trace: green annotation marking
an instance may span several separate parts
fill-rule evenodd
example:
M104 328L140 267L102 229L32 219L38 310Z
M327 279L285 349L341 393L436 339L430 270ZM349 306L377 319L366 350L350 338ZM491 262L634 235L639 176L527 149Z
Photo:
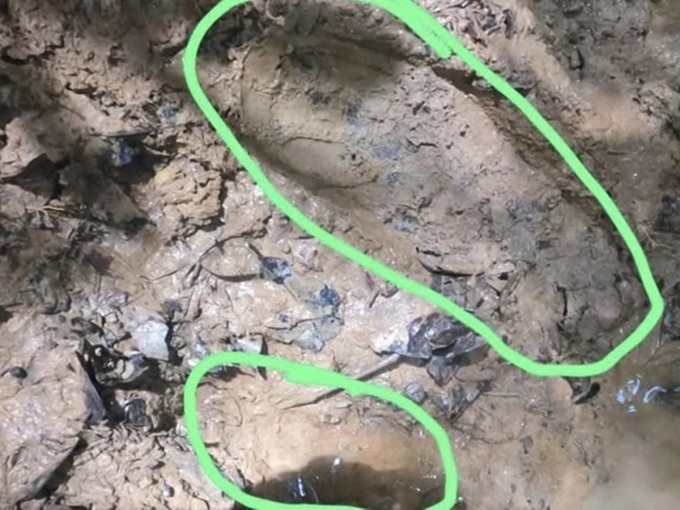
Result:
M455 54L520 110L531 123L549 142L602 207L623 239L635 264L650 304L649 312L633 332L599 361L584 365L539 363L512 349L485 323L435 291L410 279L376 260L326 231L307 217L282 195L269 180L256 162L238 141L212 104L200 85L196 68L198 51L207 32L224 15L235 7L251 0L222 0L201 19L191 36L184 55L184 73L191 94L200 109L229 149L275 206L300 228L330 248L404 291L421 298L445 311L484 338L499 355L513 365L533 375L545 377L590 377L607 372L646 337L662 317L664 303L640 243L614 202L558 133L522 95L478 59L426 11L409 0L354 0L360 3L372 4L388 12L403 22L443 60ZM245 495L214 469L201 440L195 403L195 388L210 363L219 364L224 358L209 357L196 367L186 383L185 394L185 409L189 439L210 479L231 496L245 503ZM450 509L455 501L457 489L457 474L448 442L444 445L441 441L445 436L430 430L438 443L446 470L446 487L444 500L430 508L439 510ZM344 387L331 371L304 371L313 367L291 363L286 365L288 377L301 377L305 384ZM247 505L255 509L281 509L292 506L254 498L247 501ZM390 401L395 396L388 390L378 390L366 383L359 383L362 392ZM244 358L243 363L265 366L264 360L248 363ZM302 505L318 508L322 505Z
M223 476L213 461L201 437L196 399L196 393L199 384L204 375L215 367L230 364L235 364L264 367L270 370L283 372L287 380L292 383L312 386L317 385L342 389L353 396L368 395L396 405L414 418L429 432L436 442L441 458L446 481L445 496L441 502L430 508L438 510L451 510L456 499L457 483L457 471L448 434L426 411L406 397L390 389L373 384L354 380L339 373L313 366L266 355L230 352L223 352L206 357L193 369L185 385L184 394L185 423L190 442L206 475L214 483L228 496L249 508L257 510L361 510L350 506L305 504L284 504L249 495Z

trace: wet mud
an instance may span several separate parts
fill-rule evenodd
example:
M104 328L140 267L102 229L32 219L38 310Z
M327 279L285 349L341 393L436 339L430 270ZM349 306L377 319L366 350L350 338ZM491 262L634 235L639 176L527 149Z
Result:
M680 236L680 20L672 0L590 2L585 0L420 2L463 43L532 102L561 133L618 204L643 245L666 300L666 315L648 339L609 374L588 379L534 378L509 365L463 327L437 316L433 308L364 272L302 233L271 205L209 127L190 98L182 74L182 51L194 26L215 2L90 0L51 2L0 0L0 492L0 509L231 508L236 505L204 476L186 440L181 388L191 369L209 354L226 350L275 355L360 377L391 356L396 362L367 377L418 401L450 433L460 477L458 509L523 509L676 508L679 445L674 434L680 414ZM587 363L601 358L637 326L648 306L629 253L598 205L518 111L454 58L442 63L403 25L375 7L350 3L270 0L239 7L219 21L206 39L197 65L202 85L226 121L284 195L325 229L444 295L490 324L516 350L543 363ZM253 495L284 501L420 510L442 498L442 468L431 438L409 418L384 403L337 393L293 409L289 405L314 399L323 389L288 386L277 373L232 366L213 370L197 390L202 435L222 473Z
M315 459L306 467L298 471L283 473L278 477L252 489L252 494L269 500L287 503L303 503L352 506L366 509L399 508L427 508L434 505L443 498L442 489L427 487L429 481L419 473L411 474L406 470L394 472L377 472L363 464L344 464L337 458Z

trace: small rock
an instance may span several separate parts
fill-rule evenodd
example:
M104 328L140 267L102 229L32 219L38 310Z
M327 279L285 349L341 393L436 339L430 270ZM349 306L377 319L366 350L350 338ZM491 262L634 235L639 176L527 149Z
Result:
M90 367L94 374L96 381L100 384L106 386L115 386L121 384L126 384L135 381L147 372L151 365L143 353L136 351L131 351L125 354L116 351L97 344L94 345L85 339L81 344L82 355L84 360Z
M288 278L292 277L292 270L286 260L276 257L262 257L260 260L261 266L260 273L260 277L266 280L271 281L277 284L282 285Z
M457 339L456 342L449 346L441 349L433 349L433 353L445 359L448 364L454 364L461 358L476 351L479 351L487 346L486 342L479 336L471 332L470 332L465 335Z
M583 68L585 63L584 58L582 54L578 48L574 48L571 53L569 57L569 68L572 70L579 70Z
M455 365L449 364L443 357L435 356L429 360L426 369L428 373L438 386L445 386L453 377L458 367Z
M254 336L243 338L233 338L230 343L233 350L241 352L259 354L265 353L265 345L264 338L260 335L254 335Z
M314 326L320 339L324 342L330 341L339 335L344 325L344 319L331 314L314 321L313 322Z
M411 357L407 349L405 342L400 340L397 340L388 345L387 347L382 350L382 354L398 354L405 357Z
M111 164L116 167L123 167L128 165L134 161L136 156L135 152L126 142L121 139L114 139L110 149L109 159Z
M420 384L416 382L412 382L406 386L406 387L403 391L404 396L408 398L418 404L422 404L426 400L427 396L425 389Z
M133 337L136 341L137 347L146 357L164 361L169 361L169 351L167 343L169 331L169 327L165 323L155 319L149 319L138 326L133 333Z
M168 321L173 322L177 322L182 319L183 313L182 304L176 300L165 300L161 305L163 315Z
M9 371L10 375L18 379L25 379L28 375L26 371L23 367L17 366L13 366Z
M125 421L129 425L136 428L149 428L152 424L151 418L146 414L147 404L142 398L136 398L127 402L124 406Z
M164 498L169 498L174 496L174 488L163 482L162 486L161 493Z
M328 307L335 311L337 310L341 302L340 296L337 292L329 283L325 282L320 290L311 296L307 303L313 309L318 310L322 310Z
M209 356L212 352L209 346L200 338L198 338L190 344L190 355L184 358L184 360L189 368L193 368L199 364L203 359ZM213 375L225 374L231 370L232 366L230 365L218 365L207 372L208 374Z
M116 310L119 310L127 304L131 295L127 292L116 289L113 290L107 295L106 302L108 306Z
M86 371L81 368L83 383L83 387L85 394L85 402L88 412L85 422L88 425L96 425L102 422L107 417L107 412L103 402L102 401L101 396Z
M145 476L140 479L138 483L138 487L143 490L146 489L152 485L153 485L153 480L149 477Z
M523 261L532 266L536 263L537 257L537 246L535 236L528 227L522 224L517 224L511 228L509 233L510 249L514 256L518 259Z
M531 436L523 436L519 441L521 445L523 450L523 454L526 455L528 454L530 449L533 445L533 440Z
M468 404L468 395L464 388L458 386L453 393L443 393L437 396L435 402L440 409L450 418L453 417L463 409Z
M438 312L434 312L426 316L415 318L408 326L409 341L407 347L409 355L418 358L429 358L433 350L439 349L451 346L457 343L458 339L466 335L469 330L459 322L448 316Z

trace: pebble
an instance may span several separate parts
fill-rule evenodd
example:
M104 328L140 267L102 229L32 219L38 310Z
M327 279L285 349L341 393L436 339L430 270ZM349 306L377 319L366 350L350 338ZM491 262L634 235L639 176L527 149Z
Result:
M422 404L426 400L427 396L426 392L422 385L417 382L410 382L403 391L404 396L408 398L418 404Z
M9 371L10 375L18 379L25 379L28 375L26 370L22 367L18 366L13 366Z
M261 263L261 270L260 275L263 279L268 280L280 285L284 283L288 278L292 277L292 270L286 260L276 257L262 257L260 261Z
M584 58L581 52L578 48L574 48L571 53L569 57L569 68L572 70L581 70L584 66L585 63Z
M137 347L146 357L163 361L169 361L169 352L167 343L167 339L169 331L169 327L163 322L154 319L150 319L139 325L133 332L133 337L136 341Z

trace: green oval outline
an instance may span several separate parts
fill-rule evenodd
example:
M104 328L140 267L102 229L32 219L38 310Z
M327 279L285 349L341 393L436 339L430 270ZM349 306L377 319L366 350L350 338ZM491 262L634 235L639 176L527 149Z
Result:
M445 311L484 338L503 359L533 375L551 377L586 377L599 375L609 370L644 339L661 319L664 303L640 243L612 199L561 137L528 101L466 49L460 42L424 10L408 0L352 0L357 2L375 5L389 12L407 25L442 58L449 58L454 52L469 66L516 106L560 154L585 187L591 192L607 214L624 241L634 261L651 306L644 319L631 334L599 361L583 365L563 364L545 364L534 361L508 346L488 325L435 291L402 275L326 231L307 217L282 195L269 180L256 162L239 142L213 106L200 85L196 70L197 53L207 32L218 19L234 7L246 3L251 0L222 0L204 16L191 35L184 57L184 74L192 97L220 137L273 204L300 228L330 248L404 291L421 298Z
M451 510L457 498L458 475L451 444L447 432L426 411L406 397L391 389L377 385L355 380L333 371L268 355L236 352L223 352L210 355L202 360L191 372L185 384L183 397L184 405L185 424L189 441L192 446L202 468L210 480L227 495L236 501L256 510L363 510L357 507L336 505L294 504L279 503L247 494L223 475L213 461L201 436L196 395L200 381L211 370L219 366L233 364L257 366L284 373L286 380L295 384L324 386L343 389L351 396L369 395L394 404L416 419L430 434L436 442L440 454L445 479L443 500L429 508L433 510Z

